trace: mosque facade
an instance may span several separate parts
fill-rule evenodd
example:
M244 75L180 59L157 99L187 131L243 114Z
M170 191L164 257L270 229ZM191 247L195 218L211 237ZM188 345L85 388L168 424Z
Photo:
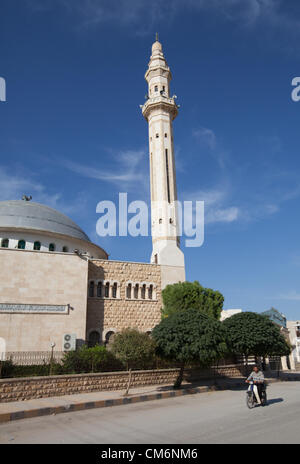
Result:
M156 40L152 47L152 52L145 78L148 84L148 93L145 104L141 108L149 128L149 154L151 201L152 253L149 263L140 263L109 260L107 252L99 246L91 242L83 230L67 216L49 207L32 201L26 195L22 200L0 201L0 354L3 358L6 353L19 352L48 351L53 348L58 351L66 351L86 342L92 345L99 343L108 343L112 335L127 327L134 327L149 334L161 318L162 301L161 292L166 285L185 280L184 254L181 250L178 231L176 173L174 155L174 143L172 122L179 112L175 97L170 94L171 72L166 62L160 42Z

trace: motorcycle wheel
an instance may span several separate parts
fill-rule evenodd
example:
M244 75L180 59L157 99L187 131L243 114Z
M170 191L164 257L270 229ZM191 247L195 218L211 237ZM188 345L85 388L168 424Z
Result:
M262 396L261 405L264 406L267 404L267 395L265 391Z
M249 409L253 409L255 406L255 401L253 395L254 394L247 394L246 398L246 402L247 406Z

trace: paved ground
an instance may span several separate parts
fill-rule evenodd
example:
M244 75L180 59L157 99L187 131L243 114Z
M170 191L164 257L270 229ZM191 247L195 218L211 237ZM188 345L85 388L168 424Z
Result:
M284 382L270 385L268 389L269 404L266 408L258 407L253 410L247 409L245 401L245 391L220 391L142 403L77 412L17 421L0 425L0 443L57 443L136 444L158 444L169 443L173 444L232 443L300 443L300 382Z

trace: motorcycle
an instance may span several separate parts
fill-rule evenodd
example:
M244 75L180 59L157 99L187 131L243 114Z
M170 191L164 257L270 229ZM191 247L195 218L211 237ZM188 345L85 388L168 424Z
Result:
M253 381L249 381L249 387L246 393L247 393L246 399L246 403L249 409L253 409L258 404L254 390L254 385L255 385ZM264 383L262 388L260 397L261 401L261 406L265 406L267 403L266 384Z

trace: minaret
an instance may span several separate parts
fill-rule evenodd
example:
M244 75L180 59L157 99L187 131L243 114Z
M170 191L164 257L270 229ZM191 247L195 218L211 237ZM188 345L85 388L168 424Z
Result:
M179 247L180 243L178 235L178 220L176 179L172 122L178 114L178 107L175 101L176 95L170 97L170 89L171 73L164 56L161 44L158 40L158 34L152 47L152 52L145 78L148 84L148 93L145 103L142 107L142 113L149 125L150 180L151 186L151 223L153 248L151 262L163 265L172 266L183 268L180 272L180 280L185 280L184 273L184 256Z

